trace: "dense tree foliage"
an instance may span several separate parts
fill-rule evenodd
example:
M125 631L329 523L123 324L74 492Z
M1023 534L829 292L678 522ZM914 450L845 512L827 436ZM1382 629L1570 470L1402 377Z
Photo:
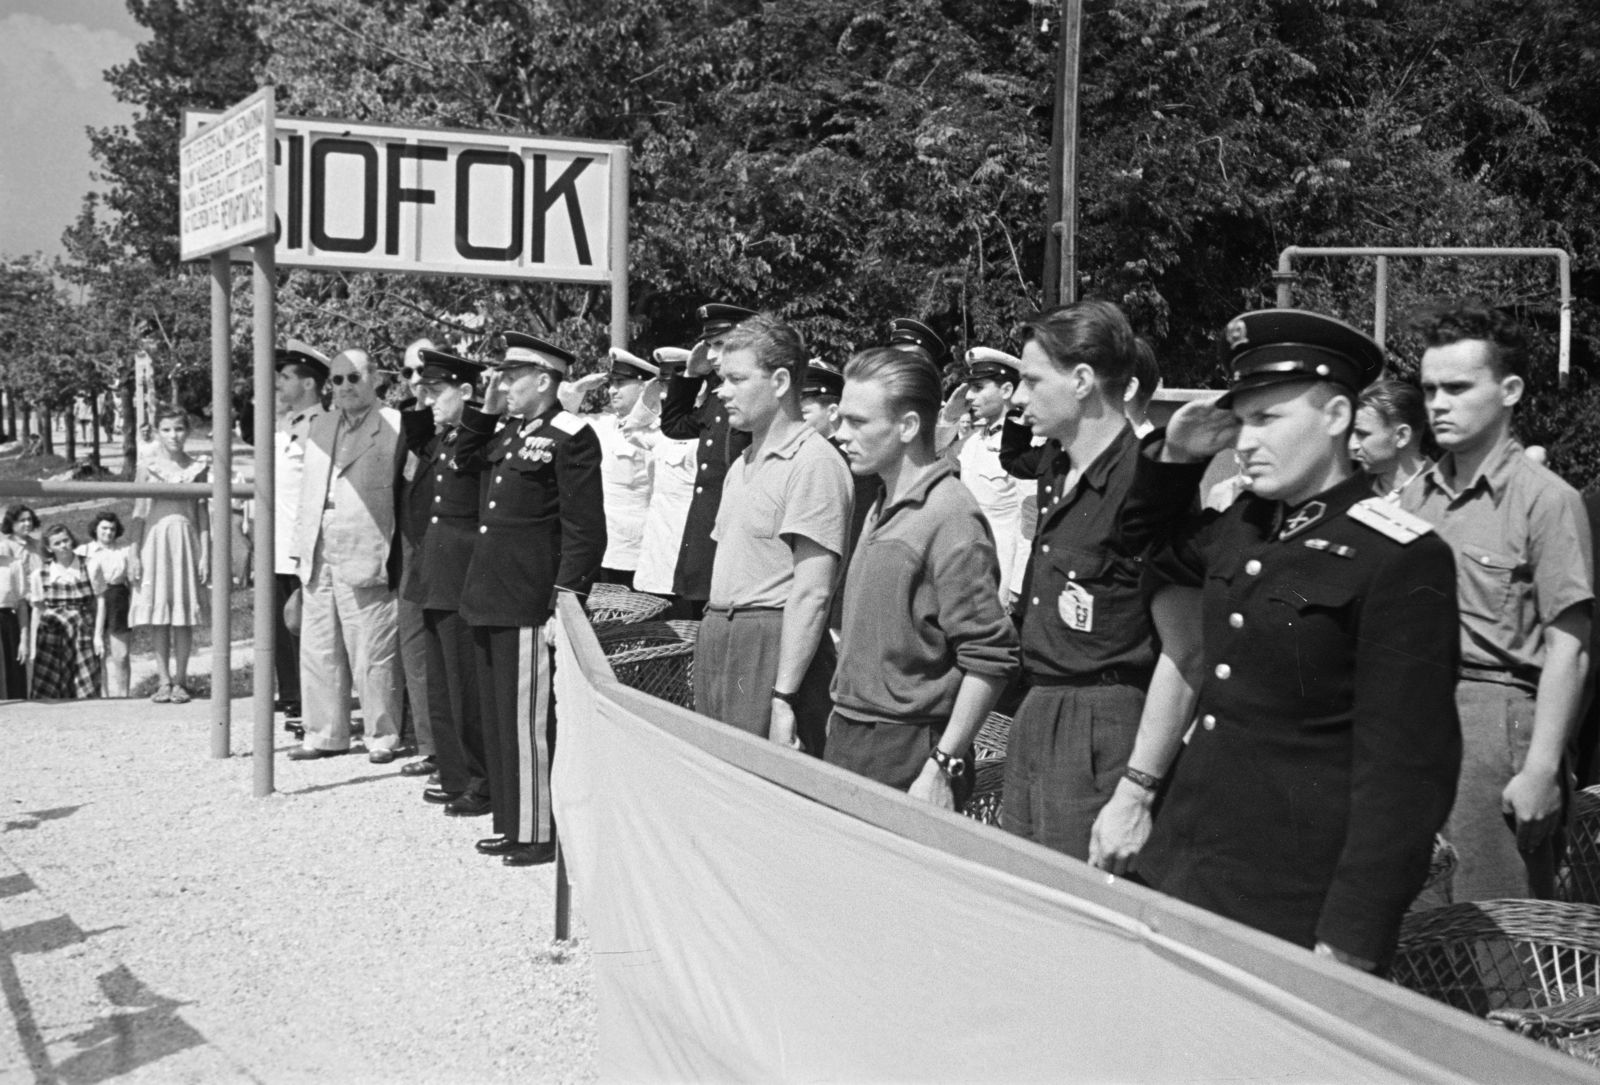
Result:
M220 106L271 80L282 112L622 140L633 148L633 327L640 347L687 340L694 305L715 298L782 310L833 356L878 338L890 316L919 315L957 344L1007 342L1017 316L1040 302L1055 51L1054 4L1007 0L296 0L129 0L154 37L111 81L142 112L131 129L98 134L112 215L99 227L118 262L142 262L171 277L177 122L184 105ZM1557 245L1576 254L1576 380L1563 396L1553 389L1556 295L1550 267L1527 262L1403 261L1392 266L1391 324L1427 298L1475 292L1514 309L1539 333L1538 394L1522 416L1525 435L1552 446L1554 464L1581 483L1600 475L1600 450L1587 431L1600 399L1586 380L1600 336L1597 213L1600 209L1600 29L1579 0L1091 0L1085 22L1080 255L1083 294L1119 300L1157 345L1172 385L1216 382L1214 333L1237 310L1271 302L1276 253L1288 244ZM605 292L592 288L296 272L281 276L283 332L388 351L417 334L464 338L515 325L542 329L594 357L605 342ZM1306 261L1296 297L1370 327L1371 262ZM1400 330L1390 336L1399 368L1415 365L1415 344Z

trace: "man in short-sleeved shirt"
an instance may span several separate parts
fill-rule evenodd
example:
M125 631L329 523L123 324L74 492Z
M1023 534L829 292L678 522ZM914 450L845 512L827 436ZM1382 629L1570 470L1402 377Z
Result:
M752 433L751 446L729 465L713 534L717 546L707 607L697 640L695 664L696 707L699 712L758 735L820 755L831 703L828 692L834 668L833 647L826 634L829 609L851 522L853 482L848 468L829 442L803 421L798 398L809 355L798 332L772 318L760 315L741 324L726 339L721 356L722 380L715 393L727 406L731 426Z
M1464 742L1462 772L1454 807L1444 831L1461 856L1453 887L1457 900L1552 896L1561 843L1559 829L1567 782L1562 753L1577 717L1587 668L1592 586L1592 542L1582 499L1574 489L1529 458L1510 432L1512 412L1524 389L1525 351L1519 331L1502 314L1482 306L1464 305L1431 311L1417 322L1428 348L1422 359L1422 382L1433 430L1445 455L1402 495L1402 508L1429 521L1455 551L1461 630L1462 674L1456 691Z

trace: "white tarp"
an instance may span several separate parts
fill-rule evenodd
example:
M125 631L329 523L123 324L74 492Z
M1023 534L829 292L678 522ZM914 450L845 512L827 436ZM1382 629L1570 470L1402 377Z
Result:
M824 1081L1341 1082L1589 1080L1578 1063L1395 987L1039 849L616 685L576 605L565 602L555 678L559 734L552 791L576 900L591 934L599 988L601 1072L608 1081Z

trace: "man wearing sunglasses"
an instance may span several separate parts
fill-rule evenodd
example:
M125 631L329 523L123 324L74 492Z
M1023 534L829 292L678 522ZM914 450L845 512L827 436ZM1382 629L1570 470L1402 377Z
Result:
M398 747L401 704L396 599L399 565L396 544L396 500L404 459L398 412L378 405L377 368L366 351L349 348L332 358L329 377L334 409L312 421L308 436L294 553L303 588L301 643L301 686L304 733L303 745L289 754L291 760L309 760L345 752L350 746L349 698L353 679L360 695L369 760L381 764L393 761Z

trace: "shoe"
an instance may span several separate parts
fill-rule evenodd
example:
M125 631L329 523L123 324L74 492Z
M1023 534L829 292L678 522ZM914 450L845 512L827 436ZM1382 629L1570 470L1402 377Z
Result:
M437 770L434 770L427 778L426 783L431 786L439 786L440 782L439 774Z
M367 760L372 762L375 765L386 765L400 755L391 750L370 750L367 754Z
M403 766L399 771L401 776L412 777L432 774L437 770L432 757L425 757L418 760L412 761Z
M169 698L170 703L179 704L189 703L192 699L191 695L182 684L174 684L171 689Z
M326 750L301 746L288 752L288 759L296 761L312 760L336 756L347 751Z
M543 865L553 861L556 853L556 844L552 841L542 844L514 844L502 852L502 863L507 866L520 867Z
M289 719L298 719L301 715L301 703L297 700L277 700L274 705L275 711L283 713Z
M161 685L151 697L152 703L171 703L172 699L172 687L169 685Z
M298 741L303 741L305 736L305 731L304 727L296 725L284 728Z
M493 836L476 841L475 847L478 852L488 855L501 855L518 846L515 842L503 836Z
M492 806L490 801L487 797L464 794L445 805L444 811L447 816L456 817L473 817L489 815L492 811Z
M428 788L422 794L424 802L439 805L447 805L462 797L462 792L447 791L440 788Z

